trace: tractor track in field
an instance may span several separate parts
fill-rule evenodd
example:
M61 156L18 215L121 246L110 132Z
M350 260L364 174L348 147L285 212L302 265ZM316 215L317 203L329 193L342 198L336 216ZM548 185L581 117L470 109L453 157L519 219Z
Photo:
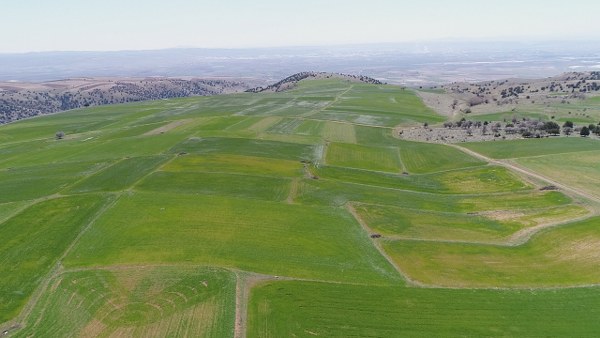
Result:
M381 246L379 241L375 238L371 238L371 241L380 254L380 255L384 257L388 262L404 279L409 285L419 287L432 287L422 283L413 279L399 267L389 255L385 251ZM361 226L366 233L370 236L374 233L372 230L356 211L353 205L350 202L346 204L346 209Z

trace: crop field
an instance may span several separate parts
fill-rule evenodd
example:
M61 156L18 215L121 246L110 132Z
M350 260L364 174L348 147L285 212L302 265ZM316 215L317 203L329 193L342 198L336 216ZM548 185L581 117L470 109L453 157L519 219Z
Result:
M4 277L0 278L0 321L5 321L13 317L24 304L28 296L60 257L63 252L87 224L103 203L103 199L97 196L86 196L81 198L73 197L52 199L33 205L2 224L2 236L3 240L0 244L0 275Z
M299 282L287 282L269 283L255 288L251 297L248 335L254 337L322 336L331 337L458 337L466 336L501 337L535 337L546 336L593 337L600 329L600 323L596 320L600 313L597 304L600 300L600 292L595 288L556 290L474 290L380 287Z
M129 336L140 337L174 335L183 336L219 337L228 335L233 330L235 301L235 275L223 270L182 267L162 267L145 269L88 270L65 272L50 281L53 292L45 295L32 313L29 326L18 336L68 336L74 334L80 336Z
M403 141L398 141L401 151L401 159L409 173L418 173L418 174L435 172L484 165L484 162L473 157L467 155L455 149L442 145Z
M515 162L540 174L586 192L595 197L600 198L600 151L585 151L581 152L573 152L565 154L519 158Z
M297 277L346 281L384 283L399 279L395 272L370 244L357 223L341 210L333 210L320 207L292 205L215 196L193 196L181 194L139 193L131 196L123 196L115 206L95 226L82 237L80 243L64 261L66 267L106 265L124 265L158 263L164 262L173 263L181 262L230 267L267 274Z
M412 90L386 85L371 85L334 78L301 81L295 88L284 92L185 98L81 109L0 125L0 332L19 337L131 337L272 337L309 336L337 337L460 336L595 336L600 312L600 194L600 142L578 137L463 144L454 147L395 139L395 127L446 121L422 103ZM54 137L59 130L65 133L63 140Z
M510 212L502 211L475 213L465 213L441 212L410 209L384 205L358 204L355 208L363 220L376 232L382 234L387 238L453 241L489 242L495 243L507 240L507 237L522 229L534 227L544 223L566 221L588 214L587 210L581 207L570 205L546 208L514 210Z
M370 147L358 145L336 143L332 143L327 148L327 153L326 162L331 165L343 167L363 169L388 172L400 172L400 164L399 152L397 148L393 148Z
M518 286L525 287L533 285L552 287L570 285L575 282L583 285L596 283L600 275L598 267L600 260L598 230L598 217L538 235L525 244L517 247L506 247L466 243L443 243L408 241L391 241L383 244L399 266L416 280L425 284L459 287L495 287Z
M559 138L531 139L508 141L469 143L464 144L465 147L492 158L499 159L517 158L546 155L556 155L558 160L564 154L576 152L600 150L600 142L586 138L576 137Z

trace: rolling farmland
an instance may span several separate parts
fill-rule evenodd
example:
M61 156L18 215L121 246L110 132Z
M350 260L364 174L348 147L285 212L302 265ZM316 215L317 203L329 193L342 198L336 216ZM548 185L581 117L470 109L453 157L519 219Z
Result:
M593 336L598 330L600 287L600 197L598 193L600 141L577 137L461 144L455 147L394 139L394 127L441 123L446 120L425 106L412 91L389 85L372 85L333 78L301 81L293 90L276 93L250 93L166 100L81 109L15 122L0 128L0 329L16 337L118 336L286 337L291 336L360 337L435 336ZM63 140L55 137L57 130L65 133Z

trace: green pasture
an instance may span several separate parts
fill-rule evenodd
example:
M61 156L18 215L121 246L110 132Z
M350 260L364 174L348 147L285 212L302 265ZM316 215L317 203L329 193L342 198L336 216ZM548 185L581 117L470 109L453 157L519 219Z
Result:
M567 154L573 152L600 150L600 143L599 141L577 136L569 137L513 140L507 141L483 142L464 143L462 146L491 158L500 159L517 158L547 155L555 155L558 162L563 154Z
M387 287L290 281L264 283L253 290L249 306L248 337L257 337L437 337L594 337L600 328L599 315L600 290L596 288L553 290L473 290Z
M76 181L85 177L105 167L106 163L82 163L75 162L71 163L65 163L49 164L30 167L9 168L0 171L0 203L37 199L57 193Z
M401 158L404 165L409 173L429 173L484 165L485 162L470 156L456 149L444 145L423 143L419 142L400 141L396 141L399 145Z
M332 143L327 146L326 153L326 163L330 165L337 166L387 172L393 172L397 173L401 171L401 163L398 149L394 147L385 148L381 147L371 147L359 145L336 143Z
M136 186L136 189L147 191L179 193L184 194L191 194L207 196L216 195L279 201L285 200L289 193L291 182L290 178L284 178L257 176L242 174L212 173L198 172L155 172L146 178Z
M238 138L200 138L194 137L186 140L171 149L172 153L214 154L224 154L253 156L291 160L308 160L312 159L314 152L313 147L309 145L285 142L252 139Z
M90 222L97 211L106 202L105 198L91 195L84 197L72 197L51 199L31 206L19 214L0 224L0 266L0 322L4 322L16 316L28 300L35 289L43 280L46 275L84 227Z
M217 196L153 193L135 193L121 198L116 206L106 212L84 236L64 262L67 267L93 267L105 265L124 265L168 263L200 264L214 266L233 267L249 271L300 278L381 284L395 282L401 284L401 280L390 265L377 251L359 225L346 211L314 206L302 206Z
M123 159L93 175L87 177L73 186L69 188L69 192L78 193L85 192L108 191L117 191L124 190L130 187L136 182L153 171L158 166L166 161L169 158L165 156L156 156L152 157L139 157Z

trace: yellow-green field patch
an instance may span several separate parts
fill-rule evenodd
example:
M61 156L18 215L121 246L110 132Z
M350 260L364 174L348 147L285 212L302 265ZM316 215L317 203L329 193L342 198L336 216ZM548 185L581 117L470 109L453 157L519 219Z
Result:
M449 191L454 193L477 194L516 191L528 189L532 188L529 184L525 183L522 179L505 168L497 166L486 166L484 167L479 167L445 172L431 175L430 178L438 182Z
M252 125L248 127L248 130L258 133L264 132L266 130L273 125L277 123L282 119L281 117L273 116L268 116L270 117L265 117L260 120Z
M329 122L325 122L324 127L322 131L322 135L324 139L332 142L349 143L353 144L357 143L356 133L353 125L349 123Z
M229 337L233 331L235 312L235 276L225 270L184 267L163 267L132 268L113 270L94 270L62 273L51 282L51 292L46 293L34 309L23 331L19 331L19 336L28 337L106 336L151 337L183 336L188 337Z
M240 155L222 155L218 154L200 155L195 155L191 154L186 156L180 156L161 168L162 171L179 172L204 172L241 173L251 175L274 176L292 177L301 175L302 171L302 164L298 161L283 160L257 157Z
M357 212L373 231L381 234L385 237L436 240L492 241L505 237L520 229L519 224L493 220L483 216L442 212L435 212L376 205L358 204L355 208Z
M596 197L600 198L600 152L595 151L589 152L577 152L565 154L540 156L536 157L522 158L514 160L519 164L545 176L564 184L579 189Z
M588 220L554 229L538 235L525 244L515 247L505 247L489 245L419 241L383 241L384 248L400 268L412 278L420 282L433 285L456 287L552 287L596 284L600 283L600 250L600 218L593 218Z

